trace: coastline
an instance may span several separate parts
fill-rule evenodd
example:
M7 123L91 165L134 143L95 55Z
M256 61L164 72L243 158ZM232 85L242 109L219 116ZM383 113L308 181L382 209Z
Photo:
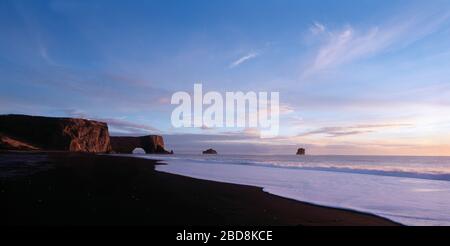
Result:
M321 206L285 198L264 192L262 188L209 181L155 171L154 166L164 164L155 160L119 156L56 152L46 152L50 168L28 175L1 179L1 200L6 202L1 205L2 225L260 225L351 226L355 225L388 226L399 225L398 223L373 215L355 211ZM7 158L8 152L0 152L1 158ZM34 153L19 153L30 157Z

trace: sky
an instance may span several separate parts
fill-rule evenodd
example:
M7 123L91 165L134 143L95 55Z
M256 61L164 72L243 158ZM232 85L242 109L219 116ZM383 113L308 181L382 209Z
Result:
M294 154L299 147L306 147L308 154L395 155L450 155L450 1L372 0L271 1L267 0L157 1L89 0L57 1L1 0L0 8L0 115L9 113L67 117L80 117L108 122L111 135L162 134L168 147L178 153L197 153L210 147L227 154ZM259 139L258 129L200 128L173 128L170 121L171 113L175 106L170 104L172 94L178 91L193 92L194 83L203 83L203 91L275 91L280 92L280 135L271 139Z

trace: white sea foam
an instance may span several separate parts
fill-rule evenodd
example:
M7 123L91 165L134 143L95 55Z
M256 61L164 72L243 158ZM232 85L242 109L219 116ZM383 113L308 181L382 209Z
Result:
M224 156L157 156L168 164L155 167L159 171L166 172L201 179L262 187L267 192L280 196L326 206L350 209L375 214L408 225L450 225L450 184L447 171L450 162L448 158L434 157L347 157L340 156L330 157L310 157L310 161L302 157L283 157L239 156L230 157ZM289 166L281 165L284 161L295 164L295 158L298 164ZM156 158L153 156L143 156L145 158ZM364 169L365 165L372 168ZM397 167L393 171L391 167Z

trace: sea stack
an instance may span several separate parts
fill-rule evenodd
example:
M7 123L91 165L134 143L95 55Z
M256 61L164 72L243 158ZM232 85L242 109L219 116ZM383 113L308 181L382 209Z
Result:
M217 151L213 149L209 148L211 149L208 149L202 152L204 154L217 154Z
M22 150L65 151L84 152L103 153L111 151L110 140L107 123L76 118L66 118L20 115L0 115L0 149L13 150Z
M305 155L305 149L303 148L298 148L296 155Z

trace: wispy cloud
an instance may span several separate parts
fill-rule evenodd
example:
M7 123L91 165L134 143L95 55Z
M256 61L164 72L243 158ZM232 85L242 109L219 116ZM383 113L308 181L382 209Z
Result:
M405 127L412 126L411 124L403 123L393 123L387 124L364 124L349 126L340 126L324 127L297 135L300 136L321 135L325 135L329 137L336 137L352 135L356 135L369 133L377 131L381 129Z
M56 66L57 64L51 56L49 55L48 50L44 45L39 44L38 49L39 54L42 59L48 64L51 65Z
M369 27L365 29L360 28L356 28L351 25L347 25L342 28L334 30L329 30L322 24L315 22L310 28L310 33L315 34L323 33L328 30L325 37L320 44L309 66L304 70L304 75L309 75L331 68L357 60L375 55L394 47L404 47L434 32L444 23L449 19L450 14L446 12L442 13L436 13L430 21L430 16L422 16L418 15L414 18L406 17L400 20L391 21L380 25Z
M260 55L258 52L252 52L246 55L241 57L233 62L229 65L229 68L232 68L236 67L249 60L255 58Z
M315 21L310 28L310 32L315 35L317 35L321 33L325 32L326 28L324 25L319 22Z
M157 133L161 132L157 129L153 127L146 124L140 124L120 119L112 118L94 118L94 120L106 122L111 129L112 127L113 136L116 130L117 131L118 131L126 133L135 134L146 134Z
M329 32L327 37L323 44L319 48L310 66L306 69L305 74L307 75L321 71L329 68L333 68L343 64L348 63L361 58L367 57L381 51L393 44L402 32L399 27L389 30L381 29L378 27L374 27L365 32L356 30L351 26L349 25L338 31Z
M63 110L68 116L73 117L83 118L107 123L111 131L112 129L113 135L124 133L134 135L138 135L156 133L158 133L161 131L149 125L132 122L123 119L115 118L111 118L93 117L80 110L72 109Z

